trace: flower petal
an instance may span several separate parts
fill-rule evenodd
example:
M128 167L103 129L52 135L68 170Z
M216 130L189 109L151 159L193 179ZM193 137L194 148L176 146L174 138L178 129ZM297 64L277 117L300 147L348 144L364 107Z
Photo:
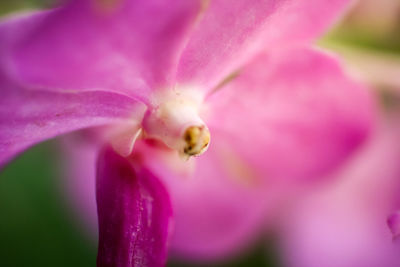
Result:
M247 179L236 172L240 166L235 169L222 162L223 158L219 155L217 146L211 146L209 150L200 157L186 161L180 158L176 152L167 149L163 150L153 145L149 142L138 142L132 155L138 158L164 181L170 193L173 205L175 226L171 242L172 252L181 257L203 261L225 258L241 252L257 239L264 225L264 220L269 199L273 197L255 180ZM241 162L235 162L238 166Z
M400 266L400 259L399 248L392 239L392 234L386 223L386 218L394 209L398 209L398 204L400 184L400 165L398 164L400 156L399 136L400 132L398 125L393 127L395 123L386 121L372 137L370 141L339 173L339 179L335 179L330 183L312 189L303 200L297 201L293 209L281 223L283 236L282 241L284 259L286 260L287 266L302 267L363 267L367 266L376 267L384 266L389 267L395 267Z
M106 148L99 156L97 171L96 193L99 221L99 246L97 262L97 266L137 266L160 267L165 265L167 255L167 238L169 233L171 216L171 206L168 194L158 179L149 171L141 167L136 168L126 159L117 154L110 148Z
M273 50L298 43L309 42L321 34L333 21L349 2L348 0L335 0L327 2L323 0L237 0L233 1L227 0L212 0L202 19L193 34L182 56L178 70L178 82L184 85L203 85L207 91L215 86L226 77L246 63L258 52L268 50Z
M15 77L19 78L33 86L55 90L88 90L99 89L123 92L132 96L145 98L152 90L167 86L171 81L181 49L187 37L186 33L197 16L201 6L200 1L177 0L173 1L157 0L143 0L137 1L129 0L101 1L77 0L71 2L64 7L21 19L16 19L14 23L5 23L0 31L0 40L8 43L6 56L8 56L6 64L10 70L12 66Z
M171 249L176 256L200 260L208 260L230 256L251 244L265 225L264 218L275 188L267 192L264 187L258 187L257 182L235 173L238 169L229 168L226 162L222 164L223 158L217 154L213 147L204 155L195 160L183 161L172 150L163 150L147 141L140 140L136 144L130 160L150 169L165 183L171 196L173 206L175 226L171 241ZM81 136L77 136L73 140L69 139L64 147L67 178L64 186L70 189L67 192L73 206L90 228L92 235L95 228L94 194L90 185L94 184L95 171L93 166L96 150L95 146L88 144L87 139Z
M400 213L399 211L395 211L397 212L394 212L388 216L387 221L388 226L392 233L393 237L394 240L399 238L400 232Z
M1 86L0 96L0 166L4 164L20 152L34 144L53 137L75 130L88 127L114 123L129 119L129 120L140 119L144 113L144 105L128 97L114 93L97 91L74 93L62 93L33 90L25 90L4 82L0 82Z
M373 107L370 95L365 88L347 77L336 60L322 53L303 48L298 48L269 54L261 55L243 69L239 76L209 98L209 116L206 120L212 136L219 136L219 145L224 144L230 154L235 154L261 173L265 178L302 179L317 177L338 166L366 138L373 121Z
M59 147L61 163L60 170L60 175L63 179L60 180L62 190L60 194L65 194L65 198L73 211L78 215L73 217L77 219L79 225L82 225L90 238L97 241L98 233L96 199L95 195L96 181L96 164L100 149L104 144L103 140L98 140L93 133L97 128L90 128L68 134L57 139Z

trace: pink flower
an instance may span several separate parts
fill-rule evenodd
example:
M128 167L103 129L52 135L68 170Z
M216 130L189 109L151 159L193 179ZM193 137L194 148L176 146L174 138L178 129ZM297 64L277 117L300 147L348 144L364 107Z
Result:
M397 240L399 236L400 228L400 211L396 210L389 215L387 219L387 223L389 228L390 229L393 236L393 240Z
M399 111L394 113L382 115L379 123L364 146L348 163L343 165L335 175L337 178L313 187L300 197L294 206L286 214L280 225L280 232L283 233L281 242L286 266L291 267L315 267L319 266L334 267L377 267L381 266L392 267L400 266L400 259L398 237L400 200L399 196L400 182L400 146L398 141L400 136Z
M286 184L314 180L328 173L344 161L364 140L371 126L373 111L368 91L345 75L336 59L306 46L325 29L345 6L346 0L322 1L221 0L207 1L193 0L81 1L75 0L58 9L7 19L0 26L0 68L1 96L0 103L0 163L4 164L19 153L40 141L77 130L91 128L89 141L74 148L69 145L68 150L77 157L68 171L79 182L90 182L94 173L94 154L97 159L97 197L100 239L98 266L161 266L165 261L172 216L175 223L170 246L174 251L184 256L213 258L231 253L247 244L263 226L270 204ZM189 157L202 154L197 160Z

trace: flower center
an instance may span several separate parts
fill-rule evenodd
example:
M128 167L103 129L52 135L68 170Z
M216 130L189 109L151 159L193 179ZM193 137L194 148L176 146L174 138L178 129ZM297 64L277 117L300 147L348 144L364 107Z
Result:
M174 92L158 96L154 98L153 107L148 110L142 123L146 136L160 140L169 147L178 151L182 156L187 157L200 155L207 150L210 140L210 133L207 127L203 121L199 116L199 112L203 97L198 92L192 91L174 91Z
M210 141L210 134L208 130L203 126L192 126L188 128L187 128L184 134L184 139L186 143L185 147L184 148L184 153L188 155L188 156L199 155L205 151L208 147L208 145Z

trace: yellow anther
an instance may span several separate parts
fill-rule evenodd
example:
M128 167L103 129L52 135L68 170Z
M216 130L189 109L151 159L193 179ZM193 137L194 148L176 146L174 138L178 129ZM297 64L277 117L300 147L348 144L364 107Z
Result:
M199 155L206 151L208 147L210 140L210 133L206 127L204 126L192 126L188 128L187 128L183 136L183 138L185 142L185 146L183 151L185 155L192 156Z

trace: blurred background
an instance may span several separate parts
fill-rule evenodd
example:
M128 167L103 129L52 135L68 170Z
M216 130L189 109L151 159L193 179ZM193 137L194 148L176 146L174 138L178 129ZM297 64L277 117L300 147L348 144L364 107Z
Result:
M57 153L56 141L49 141L29 150L0 172L0 266L95 266L96 252L96 238L88 234L78 220L74 219L76 215L68 202L60 182L60 171L61 157ZM363 74L379 96L385 106L397 106L400 102L398 94L400 90L400 0L359 0L331 31L318 42L319 46L335 51L345 59L348 69L356 75ZM279 254L272 238L266 243L261 239L259 245L245 255L230 262L214 266L267 266L276 267L280 266ZM25 10L50 7L54 4L52 0L1 0L0 5L0 15L2 16ZM169 266L198 266L190 263L182 263L171 260Z

